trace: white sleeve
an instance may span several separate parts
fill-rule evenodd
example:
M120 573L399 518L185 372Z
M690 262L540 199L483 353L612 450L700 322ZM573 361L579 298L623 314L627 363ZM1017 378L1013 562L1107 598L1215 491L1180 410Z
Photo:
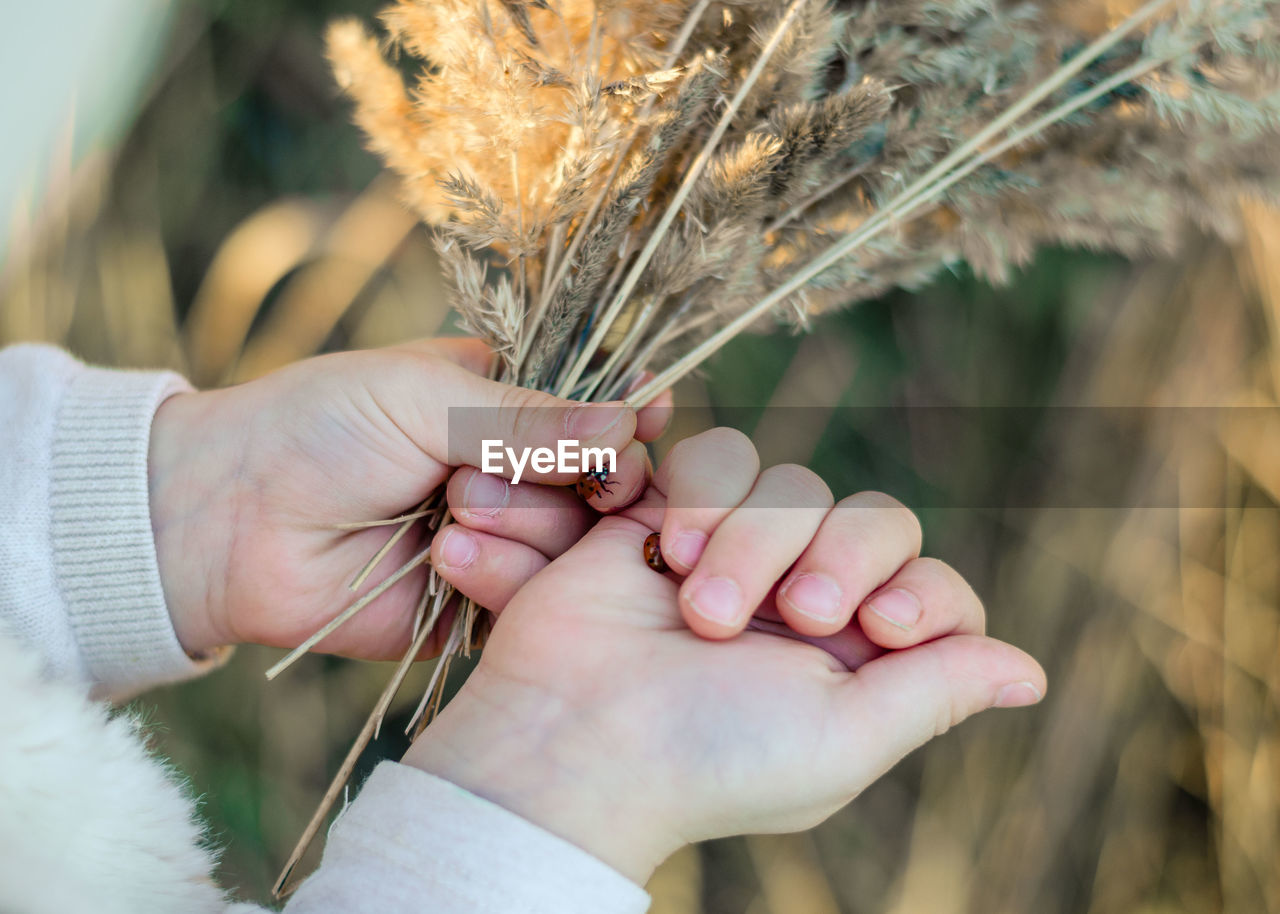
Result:
M490 802L416 768L385 761L374 770L358 796L331 829L321 866L299 889L285 909L285 914L315 914L340 910L348 914L378 914L389 911L429 910L435 914L644 914L650 899L644 890L590 854Z
M122 693L203 673L213 661L194 661L184 653L174 634L163 596L150 521L147 468L150 425L156 409L168 396L190 388L171 373L122 372L88 368L52 346L16 346L0 351L0 624L43 661L46 675L92 683L99 692ZM287 905L289 914L340 911L356 913L427 909L439 914L643 914L650 900L644 890L584 851L489 802L415 768L383 762L331 831L322 864ZM32 727L15 725L11 732L26 734ZM232 912L254 911L252 906L236 905ZM183 892L205 892L184 882ZM81 733L93 728L75 725L69 731Z
M87 367L55 347L23 344L0 350L0 563L0 619L28 647L39 652L50 675L92 682L97 693L119 695L203 673L212 663L188 658L176 638L163 596L150 520L147 462L151 423L157 407L168 397L191 388L173 373L105 370Z

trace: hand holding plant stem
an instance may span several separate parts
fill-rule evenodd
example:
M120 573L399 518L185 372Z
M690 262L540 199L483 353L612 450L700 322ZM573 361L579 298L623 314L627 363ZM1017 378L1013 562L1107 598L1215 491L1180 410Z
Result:
M544 447L570 435L620 452L619 480L638 493L648 468L635 435L648 439L660 434L670 410L664 405L636 412L621 402L575 409L572 403L484 378L492 353L476 339L436 339L377 351L344 353L312 359L234 388L175 396L162 405L153 424L150 458L152 519L163 585L180 641L194 655L222 645L246 642L293 648L303 645L356 599L348 587L356 571L384 547L390 534L378 521L411 512L454 473L450 444L467 460L478 464L482 438L502 439L515 446ZM364 585L361 593L380 595L314 648L369 659L399 658L409 645L425 581L433 531L418 524L395 541L383 559L402 572L396 586ZM582 528L596 512L568 489L577 476L532 473L558 495L559 516L566 529ZM440 650L443 633L427 643L428 653ZM474 407L459 412L451 429L448 407ZM532 564L505 574L537 570Z
M1186 225L1230 225L1237 193L1276 195L1274 144L1280 106L1273 63L1280 40L1276 0L1181 4L1152 0L1098 34L1062 18L1050 5L934 4L922 18L915 7L838 10L816 0L739 5L711 16L708 2L624 5L626 15L601 18L591 0L507 4L495 15L486 4L426 5L400 0L383 13L388 42L421 62L412 90L359 23L340 23L330 31L329 54L373 148L402 179L405 201L438 230L442 261L459 317L501 355L503 380L580 399L610 398L653 370L632 397L642 406L737 334L769 317L804 324L811 316L901 286L910 287L963 258L981 275L999 279L1041 244L1068 242L1132 253L1174 249ZM466 586L484 594L484 541L458 528L436 544L439 567L478 573ZM464 649L473 613L455 619L448 644ZM378 586L390 586L427 555L420 552ZM400 680L395 678L369 720L375 726ZM482 598L500 605L513 592L506 586ZM293 858L321 825L323 803ZM391 538L397 543L413 526L406 520ZM325 801L332 802L345 775L341 771ZM450 503L467 496L451 486Z

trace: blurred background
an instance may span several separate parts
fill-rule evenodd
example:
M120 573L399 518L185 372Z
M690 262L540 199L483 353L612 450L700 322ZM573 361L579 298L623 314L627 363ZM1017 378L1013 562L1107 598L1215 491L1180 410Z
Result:
M680 423L662 444L720 421L754 433L767 461L802 460L830 479L837 495L880 488L921 509L927 552L954 564L986 599L991 633L1029 649L1048 669L1052 691L1040 708L980 716L916 753L839 815L811 833L720 841L680 852L653 878L654 914L894 914L1280 912L1280 511L1280 425L1243 406L1275 407L1280 381L1280 216L1245 202L1247 232L1229 243L1203 238L1175 261L1131 263L1075 251L1048 251L998 290L958 272L912 294L897 293L822 320L812 335L741 339L679 391ZM0 188L0 343L51 340L98 364L179 369L202 386L237 382L323 350L377 345L450 329L431 245L361 144L322 58L321 33L332 15L373 13L365 0L103 3L17 11L0 60L6 139ZM228 670L142 698L156 744L190 779L224 854L219 879L243 897L261 901L388 675L384 666L313 657L270 685L260 675L278 652L241 648ZM965 433L939 434L926 410L901 410L909 435L876 435L874 406L982 407ZM1119 445L1087 407L1127 407L1140 420ZM1004 496L1025 444L1038 453L1034 487ZM69 11L61 56L29 38ZM361 770L404 747L393 724L363 758ZM1058 499L1058 487L1078 491L1105 481L1105 499ZM400 696L399 720L418 698L411 686ZM786 414L787 434L768 425Z

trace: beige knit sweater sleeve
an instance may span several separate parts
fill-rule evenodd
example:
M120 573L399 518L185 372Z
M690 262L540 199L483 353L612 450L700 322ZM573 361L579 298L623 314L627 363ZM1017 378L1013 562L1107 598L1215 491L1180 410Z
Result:
M119 696L202 673L209 665L188 658L175 637L162 593L149 515L147 457L151 420L161 401L190 387L172 373L111 371L86 367L53 346L21 345L0 351L0 524L0 607L12 633L41 653L51 674L92 682L97 694Z
M172 373L119 372L86 367L54 347L29 345L0 349L0 662L0 847L22 847L22 855L0 855L0 910L25 914L73 910L198 914L260 910L248 905L229 905L209 883L212 858L198 842L199 827L193 806L119 718L110 718L82 701L84 683L101 695L121 695L206 672L214 661L192 661L177 642L164 601L150 523L147 458L151 420L163 399L190 387ZM643 914L650 900L644 890L582 850L459 788L408 766L383 762L330 831L322 863L286 907L290 913L424 911L449 914Z

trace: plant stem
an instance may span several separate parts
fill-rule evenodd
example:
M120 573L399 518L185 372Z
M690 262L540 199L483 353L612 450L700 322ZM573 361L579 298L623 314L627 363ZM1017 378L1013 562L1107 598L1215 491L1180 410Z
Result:
M405 729L406 734L411 733L426 710L436 691L440 680L448 668L448 662L460 644L463 625L462 621L463 614L459 613L455 620L447 640L441 652L440 658L420 702L411 716L410 720Z
M791 0L753 66L745 77L702 148L691 164L661 218L649 236L605 314L597 321L594 331L561 386L561 392L572 390L605 338L613 322L638 283L642 274L705 168L748 94L758 80L768 62L784 38L791 24L808 0Z
M847 170L836 178L826 184L767 225L764 230L764 234L769 234L782 228L801 215L810 207L866 171L869 163L863 163L855 167Z
M422 627L401 660L343 761L290 855L272 889L273 896L280 899L291 892L293 887L285 888L286 882L310 846L337 798L350 777L360 756L379 728L387 710L406 677L416 658L424 648L433 626L427 625ZM438 611L433 611L433 619L438 616Z
M770 309L846 255L854 252L890 225L926 203L985 162L1132 79L1169 61L1146 57L1082 93L1071 98L967 163L983 144L1011 126L1016 120L1172 0L1151 0L1114 29L1101 36L976 135L929 170L859 228L800 269L777 288L640 388L628 399L640 408L684 375L689 373ZM958 165L962 166L952 174L946 172Z
M367 526L400 523L400 527L388 539L357 574L348 586L351 591L357 591L391 550L406 534L416 520L432 512L426 509L436 493L432 494L409 514L389 521L373 522L363 525L347 525L344 529L358 529L362 526Z
M266 679L271 680L288 668L319 642L353 617L412 571L428 561L431 549L429 545L366 594L341 612L328 623L301 643L282 659L266 671Z
M434 510L415 509L413 513L402 515L388 519L345 523L334 524L332 529L345 532L352 532L372 528L412 522L430 515Z
M639 136L642 126L653 106L653 97L649 97L635 118L636 124L619 150L609 173L570 242L570 246L558 263L552 281L544 286L543 292L527 324L534 331L528 333L517 360L517 368L522 368L537 335L536 330L541 324L552 297L553 290L561 287L573 262L622 166L628 152ZM710 4L710 0L699 0L690 12L672 44L664 63L664 70L673 68L702 16Z
M621 342L615 348L601 368L597 380L588 390L587 399L594 398L602 386L607 386L612 383L612 373L621 361L634 346L647 327L657 309L658 301L654 296L646 296L646 300L640 314L636 316Z

